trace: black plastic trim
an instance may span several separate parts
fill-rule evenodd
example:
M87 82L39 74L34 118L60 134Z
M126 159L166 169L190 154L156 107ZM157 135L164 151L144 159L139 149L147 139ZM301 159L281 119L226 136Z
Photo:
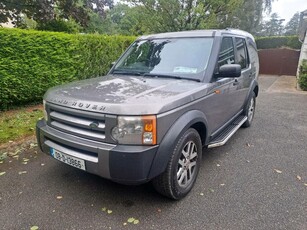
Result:
M258 88L258 93L259 91L259 86L257 80L254 79L251 84L249 88L249 90L247 94L244 102L242 108L243 109L245 108L247 103L248 103L248 99L249 99L251 94L257 86ZM257 98L257 95L256 96Z
M149 171L156 153L159 146L158 145L154 146L136 146L118 145L110 151L109 158L109 162L110 176L113 181L124 184L137 184L144 183L150 180L148 177Z
M151 179L157 176L165 171L173 150L178 141L185 131L195 124L200 122L204 124L207 130L207 121L204 114L200 111L196 110L192 110L182 115L172 126L168 131L161 142L153 162L148 178ZM208 135L206 131L206 144L208 141Z

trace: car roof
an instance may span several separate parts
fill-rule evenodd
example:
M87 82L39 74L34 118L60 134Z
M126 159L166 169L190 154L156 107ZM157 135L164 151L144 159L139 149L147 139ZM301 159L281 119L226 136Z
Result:
M252 38L250 39L254 40L254 38L250 33L237 29L232 29L228 28L230 29L216 30L193 30L189 31L171 32L163 33L147 35L142 36L137 39L140 40L156 39L171 38L180 38L199 37L209 37L220 36L224 34L235 35L237 35Z

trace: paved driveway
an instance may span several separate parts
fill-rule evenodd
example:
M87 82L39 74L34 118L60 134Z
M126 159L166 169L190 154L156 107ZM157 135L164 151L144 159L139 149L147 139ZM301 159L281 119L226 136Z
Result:
M0 165L0 171L6 171L4 175L0 176L0 229L28 229L32 226L37 226L42 229L204 229L307 229L307 95L293 92L283 93L275 90L278 78L266 76L260 79L261 92L257 100L257 110L252 128L240 129L225 146L218 148L204 151L203 164L195 187L186 198L178 202L171 201L157 194L152 188L150 184L139 186L123 186L83 172L60 163L43 154L35 154L36 147L22 153L18 160L14 158ZM138 224L128 223L129 217L139 220ZM23 158L30 159L25 162Z

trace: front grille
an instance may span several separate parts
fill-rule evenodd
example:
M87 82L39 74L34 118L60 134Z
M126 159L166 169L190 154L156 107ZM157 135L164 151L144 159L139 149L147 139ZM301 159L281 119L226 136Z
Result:
M49 119L48 123L51 127L63 132L91 140L103 142L111 142L110 137L106 139L106 134L110 134L110 127L107 127L106 120L110 119L104 114L100 114L61 107L57 106L49 106L48 113L49 111ZM111 124L114 122L110 122Z

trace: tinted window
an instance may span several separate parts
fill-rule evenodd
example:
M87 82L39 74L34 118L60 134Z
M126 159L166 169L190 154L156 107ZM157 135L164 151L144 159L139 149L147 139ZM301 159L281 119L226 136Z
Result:
M242 38L235 38L237 51L237 64L240 64L242 69L243 69L247 68L248 61L247 57L246 46L245 40Z
M218 63L219 67L226 64L231 64L235 63L235 60L233 40L231 37L224 37L222 41L221 48L220 50Z

